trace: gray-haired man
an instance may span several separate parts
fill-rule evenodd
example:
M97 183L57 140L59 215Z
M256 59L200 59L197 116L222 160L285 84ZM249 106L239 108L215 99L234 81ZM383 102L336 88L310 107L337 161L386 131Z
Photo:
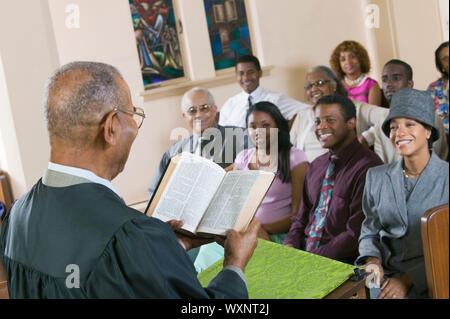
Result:
M217 124L219 115L213 96L207 89L196 87L183 94L181 105L182 115L188 125L192 130L192 134L172 144L164 154L160 162L157 170L150 184L149 190L150 198L152 197L169 163L171 158L182 152L188 152L197 154L210 159L224 168L230 166L238 153L248 146L248 135L245 129L233 126L222 126Z

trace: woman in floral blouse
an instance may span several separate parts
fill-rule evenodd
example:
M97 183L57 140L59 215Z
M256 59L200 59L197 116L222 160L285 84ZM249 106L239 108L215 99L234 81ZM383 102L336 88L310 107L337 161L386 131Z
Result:
M449 132L449 119L448 115L449 111L449 67L449 43L448 41L441 44L435 52L435 60L436 66L438 70L441 74L441 78L434 82L429 85L427 92L434 99L436 112L442 118L447 135Z

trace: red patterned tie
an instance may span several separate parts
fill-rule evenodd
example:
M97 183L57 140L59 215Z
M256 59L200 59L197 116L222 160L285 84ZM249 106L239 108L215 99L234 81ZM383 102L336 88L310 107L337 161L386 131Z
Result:
M337 156L331 153L330 159L330 163L327 169L322 185L320 197L318 205L315 210L313 219L312 223L306 243L305 248L306 251L310 251L315 248L319 247L326 219L329 206L331 199L333 189L335 176L335 164L337 160Z

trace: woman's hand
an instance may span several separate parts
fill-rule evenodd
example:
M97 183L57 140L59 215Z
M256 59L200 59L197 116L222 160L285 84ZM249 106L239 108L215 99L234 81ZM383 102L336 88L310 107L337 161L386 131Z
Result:
M234 170L235 163L234 165L234 163L230 165L225 168L224 170L227 172Z
M381 288L381 293L377 299L403 299L413 284L406 273L397 278L387 278L383 284Z
M380 287L381 283L381 281L384 275L384 271L381 262L378 258L374 257L369 257L366 262L367 263L360 267L370 274L369 275L366 280L366 285L373 280L372 278L376 279L375 280L376 287ZM370 288L372 287L367 287Z

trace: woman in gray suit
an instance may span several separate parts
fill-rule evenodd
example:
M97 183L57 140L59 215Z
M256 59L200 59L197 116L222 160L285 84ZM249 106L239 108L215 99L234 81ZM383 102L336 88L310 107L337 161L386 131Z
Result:
M424 298L428 296L420 226L420 220L427 209L449 202L449 164L438 158L430 149L431 143L439 138L439 132L435 125L435 113L432 99L426 94L420 91L408 88L397 92L393 96L389 114L382 126L384 134L389 137L396 150L401 157L397 162L369 169L367 173L363 201L364 220L359 241L359 257L355 262L376 278L377 288L371 289L371 298Z

